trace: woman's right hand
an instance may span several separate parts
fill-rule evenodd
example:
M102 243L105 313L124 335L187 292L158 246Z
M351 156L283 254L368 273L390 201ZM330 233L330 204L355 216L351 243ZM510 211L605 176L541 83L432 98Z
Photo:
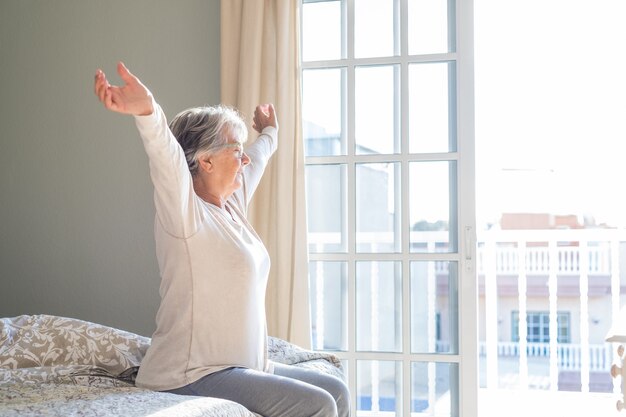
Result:
M96 73L94 85L94 92L107 109L115 112L140 116L148 115L153 112L152 95L148 89L142 84L140 80L129 71L121 61L117 66L117 71L125 85L121 86L114 86L109 83L103 71L99 69Z
M253 119L253 128L260 134L266 126L272 126L278 130L278 122L275 110L273 104L269 104L262 104L257 106L254 112Z

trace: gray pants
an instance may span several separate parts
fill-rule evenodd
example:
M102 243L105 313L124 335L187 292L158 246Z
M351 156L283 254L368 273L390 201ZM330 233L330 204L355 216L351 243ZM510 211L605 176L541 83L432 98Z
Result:
M274 375L244 368L231 368L208 375L186 386L168 391L175 394L213 397L225 399L239 403L251 411L266 417L348 417L350 413L350 402L348 389L344 382L335 377L311 370L275 363Z

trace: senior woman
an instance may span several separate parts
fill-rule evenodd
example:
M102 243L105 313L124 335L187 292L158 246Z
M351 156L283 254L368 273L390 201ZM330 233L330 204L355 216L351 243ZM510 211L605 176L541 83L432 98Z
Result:
M168 126L164 113L147 88L120 62L116 68L123 83L119 86L110 85L101 69L96 72L94 88L99 100L111 111L133 115L148 157L156 207L155 232L157 258L161 275L160 295L161 302L156 319L157 327L135 382L141 387L180 394L208 396L232 400L263 416L349 416L349 394L344 383L338 378L269 361L267 353L267 333L264 301L270 263L269 256L262 242L246 218L247 206L259 182L270 157L277 148L277 118L273 105L260 105L254 110L253 127L260 135L244 152L243 145L248 133L245 123L236 111L224 106L191 108L178 114Z

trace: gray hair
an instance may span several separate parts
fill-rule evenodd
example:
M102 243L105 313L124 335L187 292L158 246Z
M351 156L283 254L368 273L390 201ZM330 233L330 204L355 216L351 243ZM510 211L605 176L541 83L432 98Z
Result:
M213 153L219 148L228 143L229 136L233 137L237 142L242 143L246 141L248 134L247 128L240 113L236 110L230 107L222 105L190 108L179 113L169 124L170 129L183 149L190 172L194 176L198 171L198 159L202 156Z

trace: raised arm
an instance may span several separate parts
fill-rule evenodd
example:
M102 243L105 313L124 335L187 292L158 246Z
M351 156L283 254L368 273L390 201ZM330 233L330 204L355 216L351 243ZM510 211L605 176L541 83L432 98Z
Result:
M244 186L236 192L243 204L242 209L245 211L260 181L271 156L277 150L278 136L278 123L275 110L273 104L263 104L256 107L253 117L253 128L260 134L255 141L245 148L245 152L250 158L250 163L244 172L245 181Z
M158 219L167 232L178 237L186 237L194 233L201 221L201 215L196 204L191 175L182 149L169 128L164 114L148 89L120 62L116 68L124 84L120 86L111 85L102 71L98 70L95 77L94 90L99 99L107 109L119 113L133 115L149 159L150 174L155 190L155 203Z

